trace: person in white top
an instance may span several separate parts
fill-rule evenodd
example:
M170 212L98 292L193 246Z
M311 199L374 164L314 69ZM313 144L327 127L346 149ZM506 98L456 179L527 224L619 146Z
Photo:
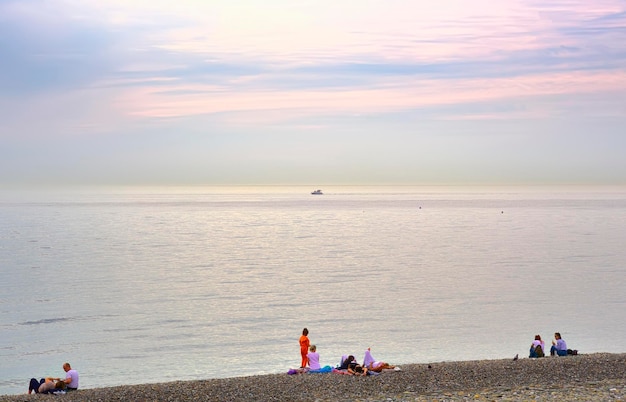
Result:
M317 370L321 369L320 363L319 362L320 358L319 353L316 352L316 346L312 344L309 348L309 352L307 355L309 366L311 370Z
M66 390L69 391L77 390L79 386L79 375L77 371L71 368L70 364L66 362L63 364L63 368L66 373L66 377L63 381L66 385Z

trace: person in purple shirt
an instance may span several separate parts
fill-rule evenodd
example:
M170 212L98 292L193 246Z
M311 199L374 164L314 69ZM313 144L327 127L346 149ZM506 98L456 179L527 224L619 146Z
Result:
M558 332L554 333L555 340L552 341L552 345L550 351L551 356L554 356L555 354L559 356L567 356L568 352L567 351L567 346L565 341L561 338L561 334Z
M77 371L71 368L70 364L66 362L63 364L63 368L66 373L66 378L62 381L65 383L67 391L73 391L78 389L79 385L79 375Z
M320 357L319 353L316 352L316 345L311 345L309 348L309 352L307 355L308 360L310 369L313 370L319 370L321 369L320 362L319 364Z

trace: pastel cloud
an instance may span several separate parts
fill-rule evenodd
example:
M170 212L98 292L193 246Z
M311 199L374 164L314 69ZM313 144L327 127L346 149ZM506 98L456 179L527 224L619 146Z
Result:
M210 123L216 133L250 127L268 132L286 128L318 132L339 129L354 116L371 116L378 124L366 124L362 129L421 118L454 122L495 122L513 119L534 122L571 117L603 117L622 121L625 117L626 67L626 6L621 0L559 0L547 3L539 0L477 1L453 0L425 1L288 0L215 2L184 0L173 2L138 1L11 0L0 3L0 104L3 122L0 138L9 145L48 136L59 138L122 136L118 133L143 133L165 124L187 130L199 119Z
M544 95L583 94L597 92L626 92L626 72L588 73L575 72L546 74L516 78L500 78L452 79L446 80L447 91L443 91L440 80L416 79L391 80L366 89L350 89L342 88L323 90L276 91L248 90L243 94L220 87L196 85L190 86L173 86L165 93L162 88L141 88L130 91L118 101L121 109L137 116L170 117L199 114L268 110L308 110L313 114L346 113L381 113L400 110L407 110L434 105L480 102L517 97L534 97Z

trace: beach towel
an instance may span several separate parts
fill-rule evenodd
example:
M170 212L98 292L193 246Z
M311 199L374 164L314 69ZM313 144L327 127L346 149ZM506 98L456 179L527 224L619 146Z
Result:
M332 372L338 374L343 374L350 375L350 373L346 370L336 369L338 368L334 368L333 367Z
M333 371L333 369L332 367L327 365L327 366L322 367L319 369L313 370L309 370L308 373L329 373Z

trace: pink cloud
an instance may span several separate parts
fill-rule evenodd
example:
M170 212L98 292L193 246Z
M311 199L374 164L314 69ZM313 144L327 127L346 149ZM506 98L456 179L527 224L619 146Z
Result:
M57 116L56 110L80 111L80 116L69 115L66 120L89 128L115 124L111 116L124 123L129 119L172 118L209 114L245 114L250 121L279 122L286 119L311 115L374 113L392 112L439 105L459 105L507 99L618 92L626 90L624 70L589 71L555 72L536 73L508 78L476 78L418 79L396 78L392 74L379 78L364 77L354 87L300 90L274 87L265 83L266 75L232 77L218 85L193 84L193 78L184 77L184 67L208 59L235 64L257 63L275 73L296 66L309 65L314 76L316 67L335 62L339 64L378 63L418 65L445 61L502 60L505 69L507 56L514 51L534 51L566 46L580 50L583 62L594 63L600 47L624 52L623 41L596 42L599 36L573 35L567 33L585 24L613 27L624 27L624 18L606 19L626 10L621 0L565 0L549 2L534 0L514 0L495 2L491 0L381 1L344 0L340 2L323 0L299 2L287 1L253 2L204 2L200 1L154 2L146 0L122 0L106 2L69 2L57 11L67 17L58 21L91 20L133 39L132 48L121 42L114 48L124 48L121 73L133 71L137 79L114 79L105 77L82 90L35 98L28 104L45 115ZM14 13L34 14L33 21L48 20L37 10L23 11L21 5ZM179 76L160 76L164 69L178 71ZM55 107L64 103L81 106L75 108ZM145 62L140 55L154 50ZM254 89L242 89L249 80ZM166 49L167 61L158 59ZM86 101L90 95L103 102ZM62 23L49 23L54 30ZM534 71L541 67L540 61L533 66ZM480 70L467 76L481 75Z
M374 87L361 89L349 88L341 90L311 90L291 91L259 90L240 92L231 91L212 86L173 86L168 88L177 92L173 95L165 93L162 87L134 89L127 91L116 100L117 107L126 114L139 117L178 117L207 114L234 113L254 113L281 110L283 118L289 118L293 112L315 115L329 115L349 113L371 113L392 112L439 105L458 105L517 98L539 98L545 96L570 94L577 95L594 93L626 91L626 72L585 73L581 72L541 74L512 78L425 80L416 79L412 81L391 79Z
M526 0L499 2L480 0L469 2L461 0L427 1L371 1L367 2L346 0L342 2L321 1L308 3L275 2L273 7L266 7L266 3L247 2L246 7L223 5L219 7L197 5L189 9L173 8L198 24L164 31L159 38L159 48L183 52L211 54L216 57L245 57L282 62L298 62L340 57L346 59L368 55L391 60L432 61L482 56L497 57L496 50L540 49L548 45L575 45L578 39L568 37L561 32L563 28L578 27L581 23L625 10L622 2L615 0L603 0L592 3L581 0L546 3ZM188 14L194 9L199 12L194 16Z

